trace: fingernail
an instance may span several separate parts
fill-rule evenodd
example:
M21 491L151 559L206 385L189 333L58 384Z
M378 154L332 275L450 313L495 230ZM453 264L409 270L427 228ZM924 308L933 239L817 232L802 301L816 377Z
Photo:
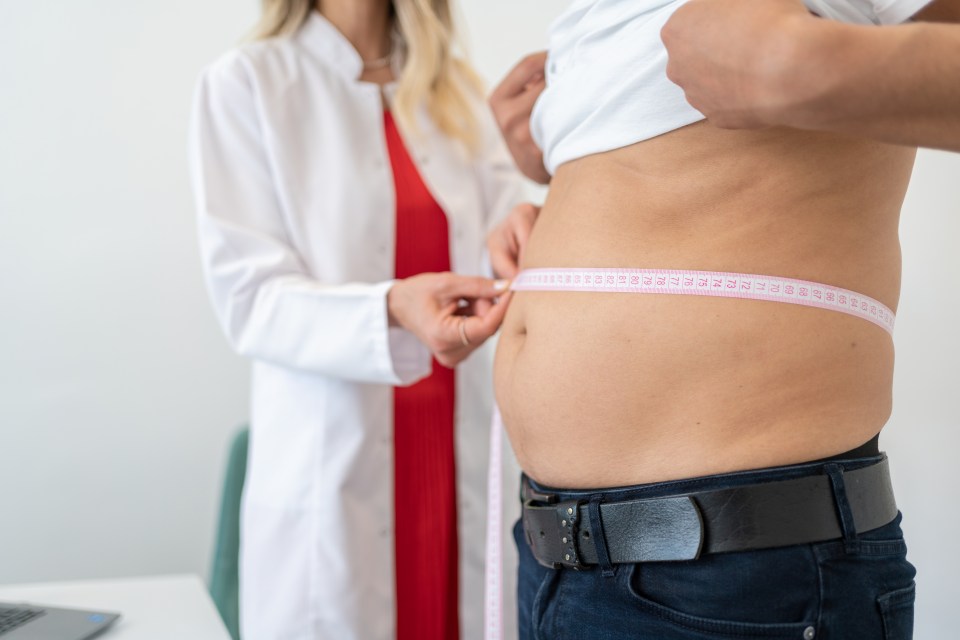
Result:
M505 279L501 279L494 282L494 289L497 291L503 291L507 289L510 285L510 280Z

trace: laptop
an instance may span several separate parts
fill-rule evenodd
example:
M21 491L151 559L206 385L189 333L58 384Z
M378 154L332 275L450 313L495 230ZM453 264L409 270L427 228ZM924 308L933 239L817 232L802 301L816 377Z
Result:
M86 640L102 633L119 618L120 614L38 606L21 603L10 603L0 602L0 640Z

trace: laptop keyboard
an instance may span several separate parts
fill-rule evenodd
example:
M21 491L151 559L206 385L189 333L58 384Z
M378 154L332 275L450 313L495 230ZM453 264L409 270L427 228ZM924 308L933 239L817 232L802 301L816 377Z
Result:
M8 607L0 606L0 636L44 614L44 610L40 609L22 607Z

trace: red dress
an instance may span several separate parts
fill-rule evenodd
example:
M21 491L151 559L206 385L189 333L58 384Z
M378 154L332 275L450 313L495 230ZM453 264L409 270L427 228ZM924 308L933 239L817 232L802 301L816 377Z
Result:
M457 542L454 443L455 371L442 366L433 360L433 374L413 385L394 389L395 509L397 640L457 640L459 636L458 605L458 546ZM407 152L390 113L385 111L385 131L396 193L396 252L395 277L400 279L426 272L450 271L448 226L445 214L429 192Z

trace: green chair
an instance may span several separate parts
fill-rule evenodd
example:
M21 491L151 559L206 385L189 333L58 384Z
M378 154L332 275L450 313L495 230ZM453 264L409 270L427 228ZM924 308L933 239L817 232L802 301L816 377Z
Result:
M244 425L234 437L230 446L222 495L209 588L211 596L233 640L239 640L239 576L238 572L241 499L247 462L249 429Z

